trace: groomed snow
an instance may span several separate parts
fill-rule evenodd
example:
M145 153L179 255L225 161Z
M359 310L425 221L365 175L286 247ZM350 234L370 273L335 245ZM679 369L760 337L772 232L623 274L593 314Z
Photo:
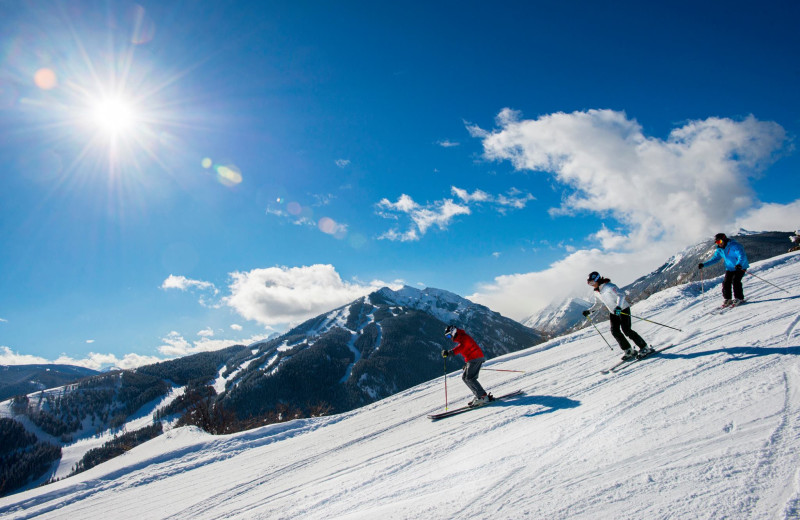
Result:
M484 370L480 382L496 393L522 388L524 396L434 423L424 416L444 409L444 377L346 414L274 425L229 436L211 436L192 428L177 428L113 460L64 481L0 499L2 518L131 519L442 519L800 519L800 357L800 255L794 254L756 263L750 271L789 290L789 295L751 276L744 277L749 304L714 316L706 312L720 303L719 279L706 283L704 296L698 284L671 288L633 306L633 314L679 328L681 332L638 320L633 327L656 347L676 343L669 351L606 377L598 372L619 358L591 328L486 363L486 369L525 370L524 374ZM462 404L468 392L455 371L447 380L451 407ZM611 341L607 323L599 328Z

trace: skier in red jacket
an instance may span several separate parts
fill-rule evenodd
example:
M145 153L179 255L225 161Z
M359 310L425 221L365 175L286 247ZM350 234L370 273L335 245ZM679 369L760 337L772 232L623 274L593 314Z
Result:
M462 355L466 363L463 369L462 379L475 396L475 398L467 404L472 407L482 405L494 400L492 394L487 394L478 381L478 376L482 365L485 361L485 357L483 352L475 341L463 330L451 325L445 328L445 336L458 344L458 346L450 350L442 350L442 355L445 359L449 356L458 355Z

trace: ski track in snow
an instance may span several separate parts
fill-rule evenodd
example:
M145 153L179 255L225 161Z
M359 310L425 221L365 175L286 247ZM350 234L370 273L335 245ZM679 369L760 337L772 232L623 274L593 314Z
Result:
M611 352L592 327L485 363L484 367L527 371L523 374L483 371L480 382L495 394L522 388L524 395L433 423L424 416L444 408L442 377L365 407L339 416L294 421L227 436L212 437L195 429L179 428L75 477L0 500L0 516L14 519L35 518L106 520L110 513L116 518L269 519L541 519L800 519L800 299L794 290L789 296L749 276L744 285L749 304L715 315L704 311L719 295L701 294L691 286L673 287L633 306L636 315L680 328L681 332L634 319L634 329L656 347L674 344L673 348L609 376L598 372L619 358L621 350ZM753 272L781 286L792 287L800 272L799 254L756 263ZM460 405L470 394L455 371L448 375L450 406ZM612 341L606 322L599 331Z

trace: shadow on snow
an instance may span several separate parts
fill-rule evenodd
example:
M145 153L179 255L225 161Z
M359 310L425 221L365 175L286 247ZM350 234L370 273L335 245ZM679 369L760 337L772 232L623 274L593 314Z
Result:
M686 354L662 353L658 355L659 358L676 359L692 359L724 353L732 357L727 361L736 361L750 359L756 357L766 356L778 354L781 355L800 355L800 346L776 347L764 347L742 346L740 347L734 347L708 350Z
M500 401L492 404L493 407L498 406L504 407L517 406L540 406L544 409L532 411L524 416L529 417L550 413L562 409L576 408L581 405L580 401L560 396L536 395L521 395L521 396Z

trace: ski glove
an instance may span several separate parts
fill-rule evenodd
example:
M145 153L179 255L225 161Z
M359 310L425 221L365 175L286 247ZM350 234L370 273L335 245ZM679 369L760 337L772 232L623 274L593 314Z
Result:
M704 264L702 263L701 262L698 266L698 269L702 269L704 268Z
M446 358L453 355L452 350L442 350L441 354L443 358Z
M584 310L582 313L584 317L588 317L591 314L589 310Z
M614 311L614 314L618 316L622 315L621 314L622 309L618 306L617 306Z

